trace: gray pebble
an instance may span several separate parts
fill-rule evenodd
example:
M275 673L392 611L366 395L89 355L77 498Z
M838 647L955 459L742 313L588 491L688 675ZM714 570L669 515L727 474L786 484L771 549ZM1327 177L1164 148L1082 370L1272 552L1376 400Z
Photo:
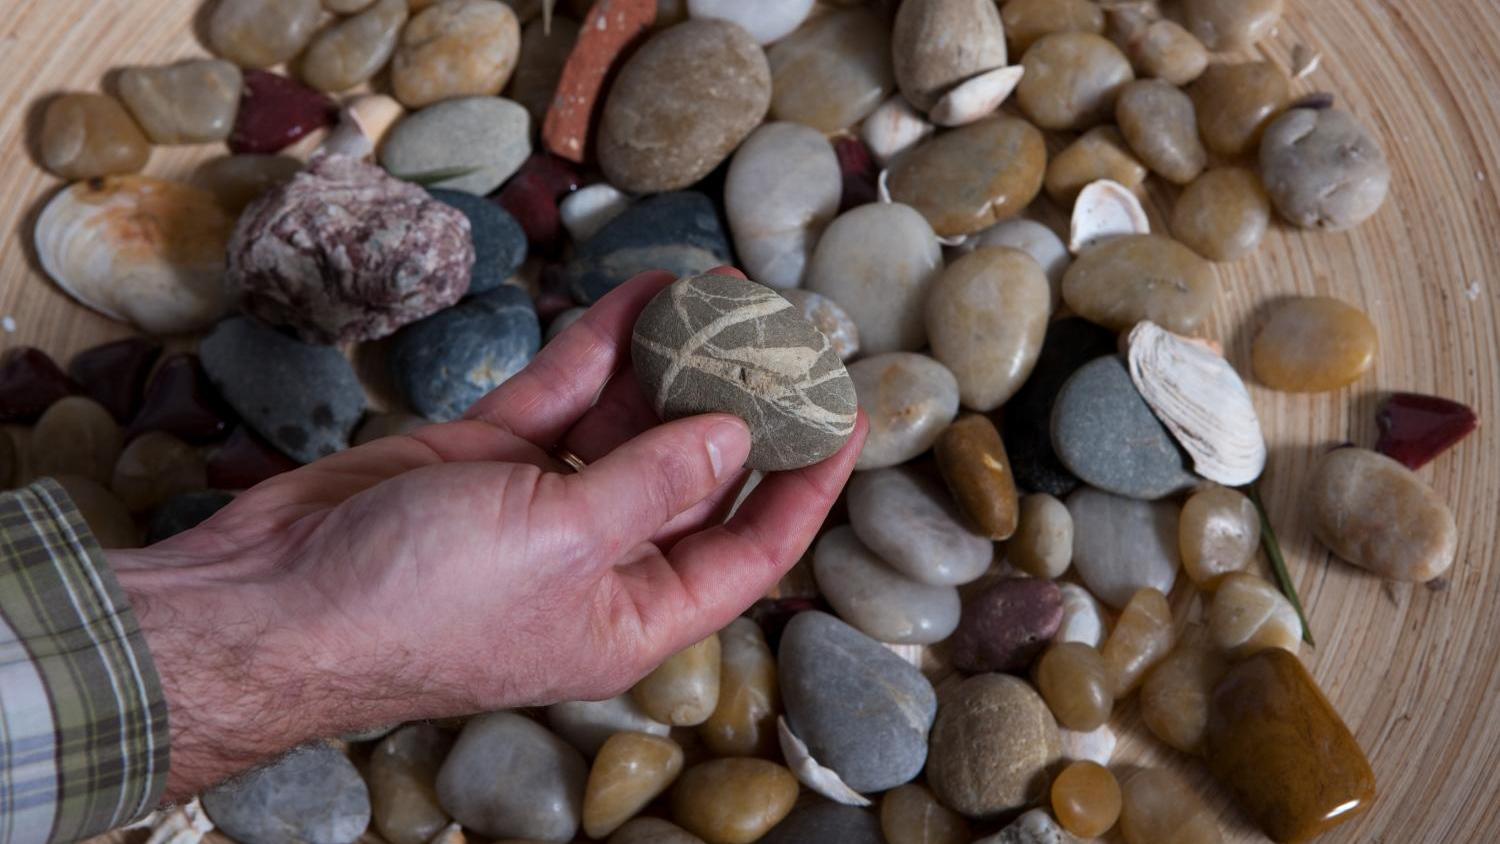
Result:
M639 732L666 737L670 731L669 725L651 719L639 706L631 695L627 693L601 701L578 701L557 703L547 707L546 716L549 726L560 736L586 755L592 757L610 736L618 732Z
M459 211L468 219L475 257L467 294L471 296L487 292L498 287L518 271L526 259L528 246L525 232L515 218L497 203L465 192L443 189L434 189L429 191L434 199Z
M994 557L994 543L969 529L946 489L939 483L902 467L858 472L848 484L847 497L851 526L860 539L891 567L916 580L929 584L956 585L974 581L988 569Z
M514 285L503 285L489 293L481 294L400 330L390 345L390 363L395 384L414 410L432 420L442 422L459 418L471 405L525 367L540 347L540 331L535 310L527 293Z
M1133 385L1124 361L1113 355L1092 361L1077 370L1058 393L1051 416L1052 444L1062 463L1083 482L1110 492L1132 498L1158 499L1189 488L1199 480L1189 469L1186 457Z
M351 844L363 834L369 824L371 808L367 787L349 758L329 745L319 743L298 748L271 765L256 770L206 792L201 798L205 810L218 829L242 844Z
M527 838L550 841L569 841L577 834L588 767L579 752L531 719L513 712L497 712L478 716L467 723L438 774L436 786L441 807L466 828L490 838Z
M1180 506L1172 501L1144 501L1119 496L1085 487L1074 491L1065 502L1073 523L1073 564L1089 590L1099 599L1117 610L1122 609L1137 590L1148 586L1164 594L1170 593L1180 564L1179 537Z
M825 842L829 844L885 844L878 816L869 810L822 800L803 804L794 810L761 840L761 844L808 844L812 842Z
M574 257L565 270L565 277L574 297L583 304L592 303L635 275L648 270L664 270L680 277L704 272L715 267L731 263L729 242L711 200L700 192L684 191L654 195L632 204L575 249Z
M445 100L408 115L390 129L380 149L380 162L392 174L402 178L411 178L451 170L468 172L431 182L430 186L452 189L481 196L491 193L516 171L531 153L530 116L520 104L500 97L477 96Z

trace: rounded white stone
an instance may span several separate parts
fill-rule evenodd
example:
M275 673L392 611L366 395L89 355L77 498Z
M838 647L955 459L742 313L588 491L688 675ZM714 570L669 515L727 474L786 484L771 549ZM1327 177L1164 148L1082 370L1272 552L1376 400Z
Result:
M717 19L730 21L746 29L759 44L766 45L778 40L796 29L808 16L814 4L814 0L700 0L686 0L689 17L696 19Z
M1072 256L1062 238L1050 228L1043 224L1029 219L1015 218L1000 222L978 233L965 243L968 248L979 248L989 246L1009 247L1025 252L1038 262L1046 274L1051 288L1052 311L1056 310L1061 298L1062 278L1072 261Z
M625 210L632 203L629 196L606 182L600 182L579 189L565 197L558 205L560 220L576 243L586 240Z
M748 137L735 154L726 177L724 193L728 221L741 264L751 279L777 288L798 287L818 237L837 213L842 187L841 173L833 147L819 131L790 121L763 124Z
M841 526L829 531L819 541L814 552L813 571L820 591L843 619L872 638L894 644L932 644L947 638L958 625L961 606L957 588L923 583L910 579L889 566L859 540L851 527Z
M851 316L859 330L862 348L866 354L917 350L927 342L923 307L929 288L943 267L942 249L931 227L918 211L902 203L860 205L837 217L820 238L806 273L805 287L833 299Z
M1074 523L1074 565L1085 584L1098 599L1115 609L1122 609L1138 589L1151 587L1166 595L1170 592L1180 565L1178 537L1180 506L1172 501L1145 501L1127 498L1084 486L1072 493L1066 502Z
M957 380L945 366L929 357L916 353L895 352L864 358L850 365L848 371L856 390L859 407L865 411L869 425L868 434L855 468L861 470L886 468L906 462L931 448L945 427L952 422L958 411L959 397Z

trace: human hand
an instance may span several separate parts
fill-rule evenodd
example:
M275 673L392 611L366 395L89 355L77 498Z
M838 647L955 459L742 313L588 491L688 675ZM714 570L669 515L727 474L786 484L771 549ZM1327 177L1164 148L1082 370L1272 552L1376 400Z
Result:
M353 448L259 484L200 526L147 549L111 553L111 561L139 616L168 695L174 746L169 796L184 796L302 741L384 723L618 694L666 657L718 629L769 589L805 551L851 471L865 433L864 421L841 452L815 467L768 476L726 523L722 519L747 476L748 428L736 417L710 414L659 425L627 365L630 334L638 311L673 277L647 272L611 293L541 351L529 366L476 404L463 419ZM550 453L560 446L585 460L588 467L571 475Z

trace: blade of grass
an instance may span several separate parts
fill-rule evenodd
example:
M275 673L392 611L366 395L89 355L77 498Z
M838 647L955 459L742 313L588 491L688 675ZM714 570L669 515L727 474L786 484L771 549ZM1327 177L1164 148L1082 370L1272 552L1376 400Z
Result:
M1302 625L1302 638L1310 646L1316 647L1303 607L1293 582L1287 570L1285 560L1267 512L1261 499L1257 485L1252 484L1248 489L1249 497L1256 508L1260 517L1262 545L1270 561L1280 589L1293 607Z

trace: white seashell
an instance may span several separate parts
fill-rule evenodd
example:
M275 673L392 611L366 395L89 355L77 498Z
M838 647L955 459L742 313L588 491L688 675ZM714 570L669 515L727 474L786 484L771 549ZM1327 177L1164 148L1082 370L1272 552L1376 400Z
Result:
M1108 767L1117 743L1117 736L1107 723L1091 731L1082 732L1059 728L1063 759L1078 761L1092 761Z
M819 764L810 754L806 745L791 731L784 718L779 716L777 720L779 742L787 765L802 784L827 798L846 805L865 807L871 805L871 801L847 786L837 773Z
M232 303L224 279L226 246L233 224L211 193L185 184L132 174L75 183L52 198L39 217L34 234L38 257L45 271L64 291L83 304L113 319L130 322L150 334L175 334L204 328L225 314Z
M1093 182L1084 187L1076 199L1071 219L1069 248L1075 255L1090 247L1119 236L1150 233L1149 220L1137 196L1128 188L1117 182L1105 179Z
M1203 344L1172 333L1148 321L1137 324L1128 337L1128 361L1131 378L1144 400L1193 460L1196 473L1226 486L1243 486L1261 475L1267 458L1267 448L1248 389L1230 364Z
M910 105L902 95L896 94L888 99L864 120L860 129L860 137L877 162L883 165L935 132L935 127Z
M150 833L144 844L199 844L207 834L214 829L214 825L203 810L198 798L194 797L185 804L154 812L124 829L149 829Z
M320 144L318 153L346 155L358 158L367 158L372 156L390 128L406 111L394 98L381 94L364 94L351 99L341 110L339 122Z
M1062 619L1054 638L1055 642L1078 642L1098 648L1107 635L1107 624L1102 606L1096 598L1082 586L1062 581L1058 586L1062 596L1063 612Z
M561 221L576 243L586 240L627 208L632 203L629 196L608 183L601 182L581 188L565 197L558 206Z
M945 94L929 112L930 121L940 126L953 127L966 125L994 113L1017 87L1025 70L1020 64L998 68L978 74L959 84Z
M1291 79L1296 80L1301 80L1315 72L1321 63L1321 54L1300 43L1294 46L1291 55Z
M448 826L441 830L430 839L429 844L466 844L467 839L460 824L451 822Z

